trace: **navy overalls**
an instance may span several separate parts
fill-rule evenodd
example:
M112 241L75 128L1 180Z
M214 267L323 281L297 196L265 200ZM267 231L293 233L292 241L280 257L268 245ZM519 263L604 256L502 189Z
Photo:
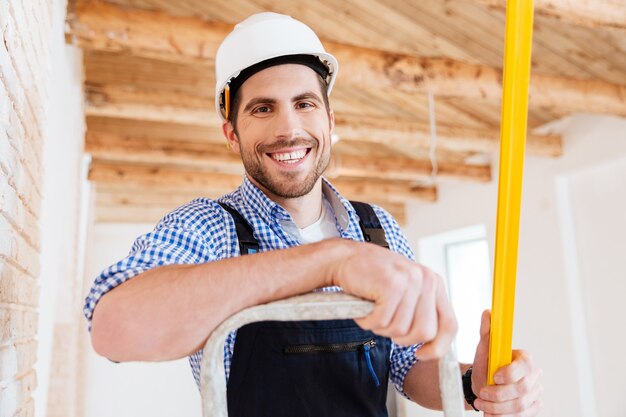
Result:
M237 330L233 356L227 388L228 412L229 417L387 417L386 402L391 350L391 340L361 329L353 320L327 320L329 321L267 322L252 323ZM360 225L366 240L388 247L382 227L370 205L357 202L351 202L360 218ZM258 252L258 244L249 225L238 212L225 204L220 204L233 216L242 254Z

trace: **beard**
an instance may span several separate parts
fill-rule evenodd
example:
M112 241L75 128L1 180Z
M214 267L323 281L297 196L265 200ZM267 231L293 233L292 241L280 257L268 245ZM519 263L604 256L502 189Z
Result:
M328 166L330 161L330 152L321 155L313 168L306 175L304 179L301 179L301 173L297 172L284 172L279 176L271 173L269 169L261 163L254 150L250 151L246 151L241 147L241 157L246 172L248 176L272 194L281 198L296 198L301 197L311 192L316 183ZM269 145L263 145L259 147L257 151L261 155L261 159L273 151L286 148L304 146L310 148L306 157L312 152L319 149L317 141L307 138L296 138L289 140L282 140Z

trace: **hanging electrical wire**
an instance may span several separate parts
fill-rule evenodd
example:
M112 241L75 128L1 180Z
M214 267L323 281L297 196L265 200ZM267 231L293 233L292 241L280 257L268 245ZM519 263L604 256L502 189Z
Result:
M429 115L430 134L429 149L429 157L431 164L432 169L430 176L430 181L431 185L435 185L435 182L438 171L438 166L436 156L437 136L436 127L435 104L433 92L429 91L428 93Z

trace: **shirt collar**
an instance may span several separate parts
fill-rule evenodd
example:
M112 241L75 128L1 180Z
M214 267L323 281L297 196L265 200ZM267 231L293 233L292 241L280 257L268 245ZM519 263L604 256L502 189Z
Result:
M322 191L324 195L329 202L335 214L338 224L343 230L347 230L354 222L358 223L356 212L348 200L343 197L332 185L326 178L322 177Z
M258 214L267 224L272 223L277 220L292 220L290 213L281 206L270 199L254 184L252 183L246 175L240 188L242 197L246 205L256 208ZM334 212L338 224L342 230L351 233L356 233L356 231L359 220L356 212L348 200L343 197L339 193L326 178L322 177L322 192L330 204Z
M284 220L291 219L289 212L267 197L256 185L252 183L246 175L243 180L242 184L240 188L242 197L245 203L250 207L254 207L259 215L267 224L271 224L276 220Z

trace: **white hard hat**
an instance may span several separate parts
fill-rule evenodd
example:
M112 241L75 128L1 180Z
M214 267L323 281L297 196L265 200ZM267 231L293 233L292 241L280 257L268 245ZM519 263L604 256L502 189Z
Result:
M225 87L244 70L256 64L278 57L309 55L318 58L328 72L326 79L327 85L327 93L330 93L338 71L338 64L336 59L325 51L317 35L305 24L289 16L270 12L254 14L235 26L234 30L226 37L218 49L215 62L216 72L216 86L215 103L217 112L222 120L225 120L224 102L223 95Z

